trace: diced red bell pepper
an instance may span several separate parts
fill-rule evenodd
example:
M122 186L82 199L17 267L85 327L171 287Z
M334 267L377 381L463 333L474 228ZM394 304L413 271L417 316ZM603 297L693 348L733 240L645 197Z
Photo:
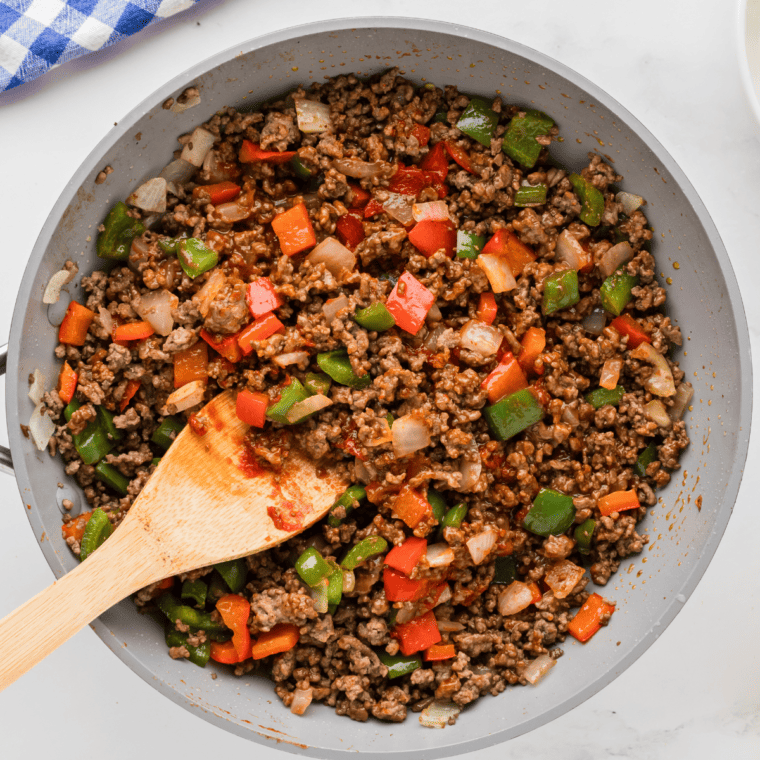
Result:
M435 296L410 273L405 271L401 276L386 301L386 307L396 320L396 324L402 329L415 336L424 322L427 315L435 300Z
M528 263L534 261L536 257L531 248L523 243L512 231L503 228L497 230L483 248L481 254L494 254L503 258L507 261L514 276L519 277Z
M436 175L440 182L444 182L448 174L449 156L446 146L445 141L440 141L433 146L423 158L418 165L422 170Z
M244 355L248 355L253 351L255 342L264 340L284 328L283 324L274 314L270 313L260 317L237 334L237 341Z
M66 404L70 403L74 395L77 385L78 379L78 375L70 366L66 360L62 367L59 376L57 387L58 394L62 401Z
M437 221L425 220L417 223L408 234L409 241L422 253L428 258L442 249L449 258L453 257L457 242L457 234L454 224L450 221Z
M390 567L386 567L383 571L383 578L385 594L387 601L394 602L415 601L419 599L424 595L428 588L428 583L424 580L412 580L402 573Z
M211 204L216 205L234 200L241 193L241 186L229 181L225 181L217 184L196 186L193 191L193 197L197 199L205 195L207 195Z
M365 219L370 218L384 212L384 208L380 202L373 198L367 203L364 209L363 215Z
M338 238L348 249L352 251L364 240L365 236L363 224L363 213L359 210L351 210L339 218L336 224L336 231Z
M400 164L389 182L388 191L395 192L405 195L417 196L421 191L431 183L430 177L427 173L416 167L406 167Z
M300 637L299 628L293 624L281 623L274 626L270 631L261 633L252 648L252 656L255 661L264 657L288 651L297 645Z
M568 632L581 642L585 642L593 636L601 627L601 621L615 612L615 605L609 602L598 594L594 593L589 596L586 601L568 625Z
M226 337L219 342L216 338L204 328L200 332L200 337L215 351L234 364L242 358L243 353L237 339L237 335Z
M239 159L241 163L248 163L265 162L275 164L281 164L289 162L296 154L296 151L266 151L261 149L259 144L254 143L248 140L244 140L239 153Z
M487 376L480 386L488 393L489 403L494 404L503 398L527 387L528 383L522 368L511 352L506 351L496 368Z
M247 424L260 428L264 427L266 419L266 413L269 402L269 398L265 393L243 390L237 395L236 406L236 414L239 419Z
M140 321L119 325L114 328L112 336L114 341L127 341L142 340L147 338L154 334L154 329L150 323L146 321Z
M479 319L489 325L493 323L497 315L498 309L494 292L488 291L480 294L478 306L476 314Z
M92 515L92 511L82 513L71 521L63 524L61 530L64 539L72 538L77 541L81 541L87 524Z
M224 624L233 631L232 643L238 657L237 662L241 662L251 657L251 639L248 627L248 621L251 611L250 602L244 597L238 594L227 594L219 599L216 604L216 608L221 616Z
M435 644L425 650L424 658L426 662L439 661L455 658L456 654L455 645L452 643L448 643L444 644Z
M552 399L552 398L544 386L542 377L540 378L531 385L530 385L528 389L545 411L547 411Z
M527 584L532 594L532 603L535 604L542 600L542 593L538 584L534 582Z
M393 515L399 519L403 520L406 525L413 530L422 520L425 516L431 513L432 509L429 503L425 497L415 489L406 484L396 496L393 502L392 509Z
M640 323L627 314L623 314L613 320L610 324L622 336L628 336L628 349L635 348L644 342L652 344L652 339L644 330Z
M211 641L210 656L212 660L224 664L236 664L240 662L238 653L232 641L220 642Z
M518 361L526 375L535 374L543 374L543 365L541 365L539 371L536 366L536 361L546 346L546 334L544 329L534 327L530 327L523 336L521 341L522 349L518 357Z
M349 183L350 200L348 200L348 208L353 209L359 209L365 207L371 198L370 192L353 183Z
M89 309L74 301L72 301L69 305L66 313L59 329L59 342L70 345L80 346L84 345L90 325L94 319L95 313Z
M141 386L141 381L136 379L128 381L128 382L121 400L119 408L120 412L124 412L124 411L134 396Z
M472 165L469 154L464 149L449 141L445 141L445 147L448 153L457 164L470 173L476 173Z
M271 223L273 229L279 240L281 250L285 255L293 256L316 245L316 235L309 217L308 211L304 203L299 203L283 213L275 216Z
M597 502L598 507L602 516L607 516L613 513L633 509L637 509L641 506L636 491L634 489L627 491L616 491L599 498Z
M174 366L174 387L178 388L192 381L200 379L207 379L208 375L208 346L204 341L199 341L189 348L174 354L173 360Z
M254 318L258 318L267 314L282 306L282 301L268 277L261 277L248 284L246 295L246 302L251 313Z
M408 576L417 564L427 549L427 539L412 536L405 539L403 543L393 548L385 557L385 564L400 571Z
M428 144L430 137L430 130L427 126L420 124L415 124L415 126L410 130L409 135L416 138L420 146L424 147Z
M398 640L402 654L407 656L429 648L442 640L434 613L429 611L406 624L396 624L391 635Z

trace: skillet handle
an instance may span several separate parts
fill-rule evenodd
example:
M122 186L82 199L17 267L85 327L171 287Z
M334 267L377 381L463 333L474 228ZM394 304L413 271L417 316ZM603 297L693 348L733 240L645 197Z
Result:
M0 445L0 471L7 474L14 475L14 469L10 450L8 447ZM6 373L8 347L6 343L0 346L0 376L4 376Z

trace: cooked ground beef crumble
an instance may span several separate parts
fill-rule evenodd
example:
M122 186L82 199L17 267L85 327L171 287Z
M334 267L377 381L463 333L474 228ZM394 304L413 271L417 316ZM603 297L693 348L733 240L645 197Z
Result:
M332 403L295 426L267 420L265 430L251 434L251 445L263 466L276 468L294 445L367 486L369 499L353 510L340 507L334 515L279 547L247 558L244 594L251 606L248 626L253 639L282 623L298 626L300 638L287 652L234 665L239 676L257 667L270 668L277 694L287 706L302 692L355 720L400 721L438 699L460 706L522 682L527 664L544 654L558 659L575 609L589 598L588 582L604 586L624 558L641 551L648 538L639 525L689 443L684 422L652 413L652 401L671 411L684 384L683 372L667 355L681 340L680 331L662 311L666 293L656 282L650 228L640 208L625 213L616 195L621 177L595 153L579 176L604 197L597 223L583 223L584 197L568 173L552 164L548 147L559 131L553 126L537 137L541 155L529 170L501 150L510 122L525 112L496 98L488 104L497 119L489 145L473 139L455 126L471 101L454 88L417 87L392 70L366 81L343 75L248 113L225 107L202 126L215 140L202 165L189 179L168 183L167 210L155 215L131 206L127 214L147 227L131 244L128 260L82 278L87 308L96 313L82 346L60 343L55 352L77 373L76 409L66 422L58 390L45 394L44 405L58 425L49 449L60 453L93 510L100 507L117 527L163 453L151 438L172 407L177 357L210 337L217 344L242 331L253 319L246 296L249 283L268 277L281 304L273 311L283 326L234 363L209 348L204 403L223 389L265 394L274 404L289 382L319 371L316 354L345 349L354 377L370 377L364 388L333 382L326 394ZM424 552L409 578L447 586L433 609L444 644L454 644L455 655L390 680L382 656L400 652L396 627L427 612L435 600L387 601L381 554L359 565L338 607L320 614L311 591L294 568L294 560L311 546L328 560L339 561L350 547L370 536L382 536L391 548L414 536L451 547L453 563L431 567ZM410 240L412 203L444 201L453 228L488 239L503 230L532 252L512 287L498 293L492 325L502 345L489 352L462 345L466 325L483 317L480 295L492 292L493 281L478 261L440 249L425 256ZM544 417L507 440L498 440L483 413L493 402L483 384L507 354L519 358L531 327L544 332L545 346L523 372ZM672 375L675 393L653 396L651 380L661 370L635 350L600 308L606 254L623 240L632 248L623 271L637 278L623 313L635 318ZM388 300L406 271L432 295L434 302L416 335L399 327L374 331L356 323L356 311ZM287 256L271 222L302 203L318 242L337 237L354 251L357 263L349 272L307 259L308 250ZM97 418L98 406L110 410L121 437L103 459L127 479L126 495L119 497L80 456L73 439ZM558 237L567 230L587 258L578 271L578 302L547 315L544 301L548 276L572 269L557 253ZM113 327L141 320L141 298L161 290L173 293L171 330L136 341L112 342ZM572 496L573 523L558 535L539 536L523 523L541 488ZM416 522L399 518L395 504L402 487L424 497L435 488L450 506L467 505L462 523L440 529L431 510ZM501 615L497 559L511 556L518 581L538 589L538 599L515 614ZM444 176L406 193L393 191L394 175L423 161L440 143L447 148ZM219 256L215 268L190 278L167 241L194 237ZM407 456L398 456L387 418L423 420L430 442ZM302 98L329 105L330 130L302 133L294 104ZM596 407L585 398L611 367L625 390L616 403ZM224 591L215 568L203 568L178 579L208 582L207 611L219 622L214 603ZM559 595L546 573L566 561L589 572ZM173 629L190 637L169 649L172 658L188 658L207 636L176 619ZM598 500L616 491L635 491L641 507L603 515ZM239 160L245 139L262 151L296 151L297 161ZM238 185L236 197L214 204L200 188L225 182ZM546 188L545 201L515 206L515 195L525 186ZM596 521L589 551L581 554L574 529L591 518ZM497 538L485 557L474 557L469 540L488 531ZM362 241L348 240L338 221L350 214L358 221ZM163 587L157 583L135 595L140 607L153 606ZM323 307L338 296L346 300L330 322ZM184 422L201 407L197 404L175 415ZM77 554L81 538L71 532L67 540ZM650 443L651 462L635 465ZM64 528L78 519L67 513Z

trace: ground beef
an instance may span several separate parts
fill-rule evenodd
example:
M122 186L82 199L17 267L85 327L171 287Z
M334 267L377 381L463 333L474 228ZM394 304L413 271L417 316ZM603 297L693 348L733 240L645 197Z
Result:
M509 121L525 113L497 98L491 102L497 124L489 146L473 140L455 126L471 99L454 88L416 87L394 69L366 81L344 74L247 113L224 107L204 125L216 140L203 169L168 193L167 208L130 247L129 259L81 280L93 321L83 346L60 344L54 352L79 375L69 422L57 390L45 394L42 407L58 423L50 452L59 452L90 506L104 510L116 529L172 439L198 406L166 419L171 394L190 376L205 382L205 400L225 389L266 395L270 404L282 399L287 385L323 391L329 404L294 426L271 421L246 439L251 454L262 467L277 469L295 448L365 487L365 495L335 507L330 517L278 547L223 566L200 568L179 577L208 591L204 611L218 625L217 600L234 590L251 603L248 627L253 640L287 635L298 644L266 659L279 698L290 707L297 688L354 720L401 721L440 698L461 706L523 683L526 664L544 653L558 659L576 609L588 599L587 583L606 584L625 558L641 552L648 541L645 518L690 441L682 420L662 429L651 415L651 401L674 402L652 394L653 365L632 355L624 319L633 318L665 361L677 388L690 388L670 353L683 342L680 330L661 310L667 294L657 281L652 231L641 208L626 215L615 199L621 178L603 156L592 154L586 167L574 167L603 206L600 225L585 216L577 178L552 164L550 149L558 128L536 138L541 151L534 167L526 169L502 151ZM607 314L603 331L588 332L584 318L601 308L599 265L608 249L625 239L633 250L625 271L638 279L620 321ZM445 655L392 680L387 668L408 645L404 628L434 615ZM168 290L172 324L141 341L113 342L105 309L115 325L137 321L143 297ZM483 262L453 255L453 228L488 240L516 278L514 287L495 293ZM492 420L494 402L526 386L542 419L511 436L498 435ZM578 242L578 302L546 314L547 278L569 270L558 240L562 233ZM428 543L406 581L416 593L394 602L384 554L413 537ZM542 488L573 497L569 526L557 535L540 535L529 515ZM327 606L323 588L310 589L294 570L294 561L308 548L318 550L343 598ZM125 479L116 492L77 452L85 436L100 425L110 448L102 460ZM427 250L411 220L412 200L448 214L438 250ZM323 134L303 134L298 127L294 98L328 104L332 128ZM192 236L219 264L193 278L185 273L173 249ZM170 657L186 659L219 646L210 632L171 620L187 644L169 649ZM310 244L286 256L278 223L297 206ZM344 575L337 564L354 544L367 539L387 542L385 550ZM393 307L415 280L432 305L417 325L408 329L408 309ZM622 396L611 405L591 398L611 360L619 365ZM276 153L293 152L296 160L239 161L244 139ZM309 248L330 238L343 243L341 263L309 260ZM507 590L527 589L532 603L511 615L499 612ZM642 506L611 513L602 508L609 493L632 492ZM526 185L546 187L544 203L516 205L516 193ZM396 325L382 330L358 313L366 308L394 313ZM155 583L135 595L139 607L152 605L170 591ZM422 445L406 457L397 452L412 420ZM214 205L205 186L225 182L234 186L229 200ZM344 350L341 374L324 375L324 353ZM66 512L67 544L78 554L77 516ZM462 330L474 320L484 341L462 345ZM247 657L233 671L240 676L259 663ZM582 580L558 568L588 569Z

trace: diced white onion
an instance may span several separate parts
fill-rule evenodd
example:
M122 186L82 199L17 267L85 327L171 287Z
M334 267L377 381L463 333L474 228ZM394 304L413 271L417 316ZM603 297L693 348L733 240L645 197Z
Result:
M307 351L296 351L294 352L289 352L273 357L272 361L281 367L285 367L293 364L297 364L309 358L309 355Z
M408 196L402 195L398 193L390 192L388 198L383 204L384 211L392 218L398 221L405 226L409 225L413 220L412 204Z
M525 667L521 674L530 684L537 685L548 673L556 664L556 660L552 659L548 654L542 654Z
M424 220L431 221L449 221L450 219L447 205L445 201L439 200L430 202L418 203L414 203L412 207L413 218L417 223Z
M563 559L553 564L544 576L545 581L557 599L561 599L566 597L571 593L583 576L585 572L583 568L566 559Z
M611 390L617 386L620 374L623 364L622 359L618 358L613 358L605 361L600 374L600 378L599 382L600 386L606 389Z
M322 308L324 314L328 325L332 324L340 311L349 306L349 302L347 297L344 293L339 296L326 301Z
M201 378L190 382L180 387L170 394L166 402L166 407L172 407L175 412L180 412L202 403L205 393L206 383Z
M355 574L353 570L342 569L343 578L343 582L342 589L343 593L353 593L355 586Z
M430 567L444 567L453 563L455 556L453 549L446 543L437 543L428 546L426 552L426 561Z
M690 383L686 382L680 385L677 389L674 398L674 404L668 409L668 414L671 420L675 422L681 419L686 408L692 400L694 394L694 390Z
M445 604L452 599L453 595L449 584L446 584L439 596L434 606L437 607L441 605Z
M51 418L43 412L42 405L38 403L31 416L29 424L29 430L33 441L40 451L44 451L53 435L55 431L55 424Z
M653 365L654 371L652 375L644 381L644 387L652 393L662 397L668 397L675 394L675 386L672 372L665 358L649 343L643 342L629 353L634 358L647 361Z
M160 214L166 212L167 181L161 177L157 177L149 180L144 183L128 196L126 200L127 204L134 206L150 213L156 213Z
M172 112L180 114L200 104L201 102L201 95L197 91L187 97L184 93L177 98L170 108Z
M302 421L306 417L321 410L333 404L332 400L321 394L317 394L295 404L289 409L286 415L287 420L290 424Z
M368 462L366 463L361 461L357 456L355 459L354 467L356 478L361 482L366 484L372 481L377 473L376 467Z
M603 253L599 262L599 267L601 274L605 277L609 277L623 264L630 260L633 256L633 250L628 242L624 241L613 246Z
M589 258L587 253L583 249L579 240L566 229L558 236L555 251L557 260L568 264L571 269L579 270L587 263Z
M465 626L461 623L455 621L447 620L438 620L437 624L439 631L444 632L459 632L465 630Z
M475 262L484 270L494 293L499 293L511 291L516 287L516 280L508 263L505 259L494 254L480 254Z
M482 462L479 454L476 449L477 459L473 460L462 456L459 466L459 471L462 475L459 486L459 491L467 491L473 488L478 482L480 478L482 470Z
M380 434L375 438L368 442L367 445L371 447L378 446L392 441L392 431L387 419L382 417L379 421L380 429Z
M465 349L473 351L479 354L483 357L487 357L496 354L500 346L503 339L503 334L497 328L476 319L472 319L463 326L460 331L460 346Z
M437 304L433 303L428 312L425 318L427 323L434 323L442 321L443 316L441 311Z
M328 582L327 578L323 578L316 586L312 587L310 593L311 597L314 601L314 610L319 614L325 614L328 610L328 596L327 592L328 588Z
M224 273L221 269L214 269L208 279L197 293L192 298L193 302L197 305L200 313L204 319L207 315L211 304L226 282L226 277Z
M224 222L231 224L248 218L252 214L252 209L246 206L240 204L236 201L231 201L217 205L214 210Z
M397 457L402 457L426 447L430 444L430 434L428 426L424 421L410 414L395 420L391 428L394 453Z
M491 552L496 543L498 536L498 531L493 527L489 526L485 530L469 539L466 543L469 552L475 565L481 564Z
M461 711L461 707L448 700L436 700L423 709L420 715L419 721L422 726L432 728L445 728L451 718L456 718Z
M299 715L303 715L312 701L312 689L310 686L308 689L304 690L296 688L293 694L293 700L290 709L293 714Z
M40 404L46 391L46 378L37 367L32 374L32 382L28 391L28 395L35 405L36 406Z
M377 177L382 174L386 165L381 162L366 162L357 158L338 158L333 160L332 165L339 172L347 176L360 179Z
M301 98L294 99L298 124L298 128L305 134L315 134L329 131L332 127L329 105Z
M60 297L60 292L62 287L72 281L78 272L78 268L75 264L72 270L63 269L55 273L51 278L43 294L43 304L52 304L57 303Z
M396 617L396 623L400 624L404 624L412 621L417 615L417 611L416 607L412 606L410 607L403 607L398 610Z
M520 581L514 581L498 595L498 605L499 613L504 616L513 615L525 609L533 603L533 593L527 584Z
M606 316L603 309L594 309L590 314L583 319L582 324L583 329L592 334L597 335L601 335L605 328L606 324Z
M110 312L102 305L98 307L98 313L101 325L106 332L110 335L112 335L114 328L114 321Z
M562 421L574 427L579 424L579 419L576 410L571 406L564 403L562 411Z
M641 196L622 191L619 191L615 197L616 202L621 204L623 208L623 213L630 216L635 211L644 203L644 199Z
M177 296L164 289L158 289L139 297L135 305L135 309L140 317L151 325L158 335L167 336L172 332L174 323L172 312L179 305L179 300Z
M186 161L197 167L202 166L206 156L213 145L216 139L214 135L201 127L197 127L193 132L190 139L184 147L181 154L181 158Z
M659 426L666 429L671 427L673 422L662 402L658 399L654 399L643 406L644 416Z
M305 259L314 265L323 263L328 271L336 278L345 270L351 273L356 263L356 255L335 238L329 237L322 241L310 252Z
M181 185L188 181L196 173L197 167L182 158L173 161L169 164L160 172L159 177L163 178L167 181L167 185ZM173 193L175 189L169 188Z

